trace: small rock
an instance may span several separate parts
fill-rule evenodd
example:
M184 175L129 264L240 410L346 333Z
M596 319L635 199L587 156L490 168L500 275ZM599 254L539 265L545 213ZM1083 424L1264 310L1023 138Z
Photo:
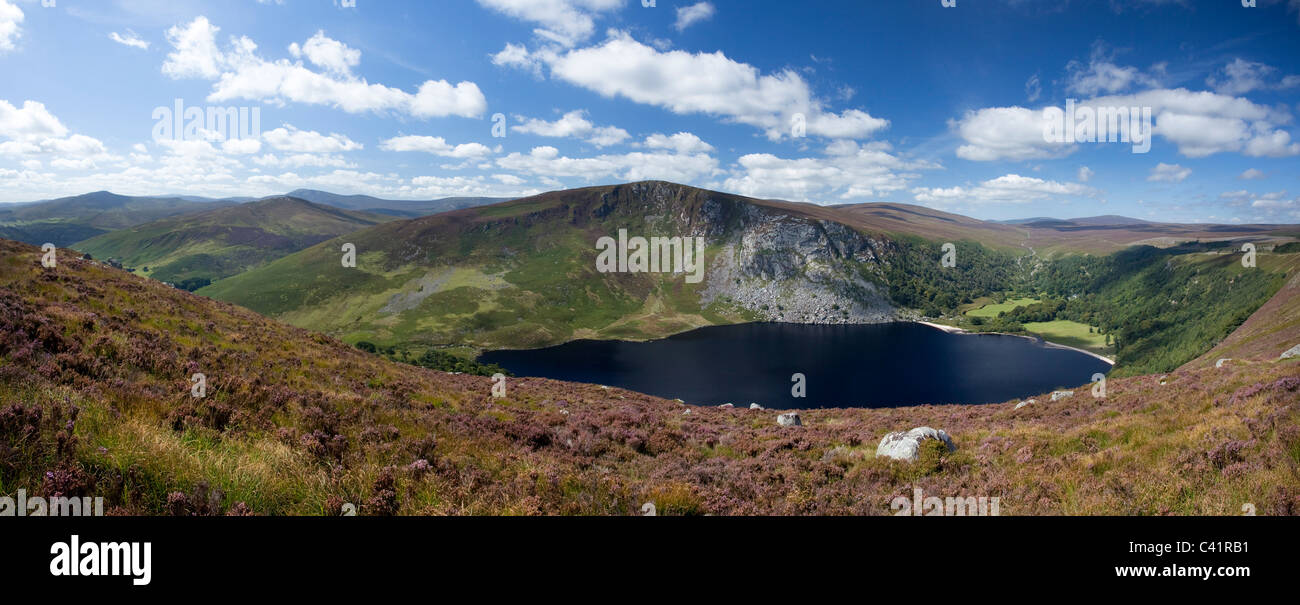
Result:
M1159 385L1166 385L1168 382L1168 375L1164 375L1160 377L1159 381Z
M826 451L820 459L824 462L832 462L837 459L841 458L852 461L862 459L864 455L862 451L852 449L843 445L839 445Z
M717 406L722 409L733 409L735 406L731 403L728 403Z
M1215 365L1216 368L1221 368L1232 359L1230 358L1222 358L1217 361Z
M763 410L764 408L760 405L756 403L751 403L749 407L749 409L754 410Z
M928 427L919 427L905 432L895 432L887 434L881 441L876 452L877 457L885 456L894 459L912 462L918 460L921 442L932 439L944 442L949 452L955 451L956 447L946 432Z
M1032 399L1024 401L1017 404L1014 409L1018 410L1029 405L1036 403L1036 399Z
M1300 357L1300 344L1299 344L1286 351L1281 354L1280 359L1287 359L1296 357Z
M1063 399L1073 397L1075 391L1054 391L1051 395L1051 401L1054 402Z
M799 414L795 412L780 414L777 419L778 426L802 426L801 418Z
M683 411L683 415L689 415L691 414L691 410L689 409L687 409Z

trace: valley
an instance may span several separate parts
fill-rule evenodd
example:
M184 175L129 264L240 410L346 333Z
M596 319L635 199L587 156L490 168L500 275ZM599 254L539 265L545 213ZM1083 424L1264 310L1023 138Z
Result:
M490 378L444 373L388 361L324 335L281 324L235 306L193 295L64 251L57 270L41 268L38 248L0 240L0 449L0 478L6 490L73 496L103 495L109 514L338 514L344 503L355 503L362 514L636 514L643 502L655 502L660 514L892 514L888 503L920 486L928 493L999 493L1003 514L1236 514L1247 501L1266 514L1296 514L1300 505L1293 479L1300 466L1296 410L1298 359L1282 359L1266 339L1300 340L1292 327L1275 336L1253 330L1229 365L1189 365L1163 376L1116 378L1100 400L1083 388L1071 395L980 406L929 405L904 408L803 410L801 427L778 426L776 411L695 407L619 389L530 378L509 379L506 397L494 398ZM944 428L957 446L954 454L927 453L912 463L871 456L876 443L885 433L924 425ZM1293 296L1257 310L1254 323L1295 323ZM207 376L207 397L192 398L190 376L197 372Z
M415 218L353 211L285 196L163 219L93 238L100 255L61 248L56 267L43 267L39 248L3 239L0 246L0 485L33 493L104 497L111 514L336 514L349 502L365 514L636 514L642 502L655 502L661 514L891 514L889 503L919 486L932 493L1000 493L1002 514L1234 514L1244 501L1281 515L1300 510L1300 493L1288 488L1300 465L1295 413L1300 358L1280 355L1300 342L1296 288L1300 258L1286 226L1226 228L1203 242L1185 225L1162 247L1139 245L1099 256L1072 248L1072 235L1050 240L1051 226L997 225L904 207L821 207L747 198L659 181L564 191ZM1117 357L1102 398L1089 393L1094 360L1065 362L1065 376L979 401L954 391L922 393L903 408L867 376L935 387L979 380L1005 388L996 371L1024 366L1001 354L923 353L913 361L891 359L898 345L867 348L834 364L783 340L739 345L780 365L759 376L732 375L723 361L740 353L653 354L685 365L676 377L641 376L659 397L611 386L511 375L499 395L490 375L508 368L474 363L483 351L518 351L591 339L655 347L697 329L850 331L908 325L964 347L998 336L954 336L906 322L915 320L965 329L1032 335ZM703 237L705 266L700 284L673 273L598 271L596 241L621 229L650 236ZM874 457L871 451L886 433L926 425L944 428L956 451L923 453L916 463ZM230 261L199 263L214 281L193 295L159 281L202 253ZM672 384L728 385L758 388L726 398L736 407L715 407L721 394L687 405ZM883 396L875 409L846 389L828 398L824 389L839 378ZM1037 230L1034 250L998 243L1008 228ZM1245 267L1233 250L1242 239L1261 242L1257 267ZM959 234L955 267L942 267L939 238ZM798 372L816 397L792 401L789 376ZM928 358L956 362L950 379L918 374L938 369ZM356 268L339 264L345 242L358 248ZM1115 241L1150 237L1152 230L1124 227ZM810 369L781 365L784 355L813 361ZM190 378L205 376L206 396L193 397ZM776 418L793 407L800 421L789 427ZM113 256L128 261L136 274L106 264ZM257 229L257 238L229 239L239 229Z
M547 193L531 198L376 225L314 246L202 289L199 293L352 342L369 342L418 354L427 349L468 347L470 355L486 350L540 348L580 339L652 340L707 326L754 322L849 324L923 319L972 331L1029 334L1119 360L1121 372L1170 371L1218 343L1279 289L1300 255L1267 251L1292 237L1287 226L1164 226L1105 217L1006 226L902 205L827 207L752 199L657 181ZM699 284L672 273L601 272L597 242L622 230L651 236L703 238L705 267ZM1146 241L1156 232L1182 243L1160 247L1138 245L1102 257L1071 248L1078 233L1104 229L1113 241ZM1060 250L1050 258L999 244L996 235L1026 229L1041 248ZM1240 267L1226 237L1267 245L1257 270ZM939 262L941 237L956 236L957 268L945 269ZM358 246L360 260L356 269L338 268L339 247L346 242ZM1019 305L973 303L1019 298ZM1217 237L1203 243L1196 238L1213 232Z

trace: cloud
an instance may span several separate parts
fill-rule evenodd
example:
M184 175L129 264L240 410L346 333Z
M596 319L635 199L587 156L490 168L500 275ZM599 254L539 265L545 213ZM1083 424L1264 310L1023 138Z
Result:
M520 44L507 43L503 50L491 56L492 64L502 67L508 67L532 72L538 78L542 78L542 67L544 62L542 58L542 51L535 53L530 53L526 45Z
M676 20L674 27L678 32L682 32L687 28L694 24L711 19L716 12L715 8L711 2L704 1L692 5L676 8Z
M713 151L714 147L705 142L695 135L687 132L679 132L673 135L653 134L647 137L643 144L647 147L653 149L668 149L680 154L687 154L708 153Z
M520 118L524 122L511 128L517 132L545 137L566 138L578 138L598 147L603 147L621 143L631 136L626 130L611 126L598 127L585 118L586 110L575 110L567 113L559 119L549 122L544 120Z
M306 131L300 130L291 125L287 125L267 132L263 134L263 139L275 149L281 151L304 153L330 153L354 151L363 149L363 145L352 140L345 135L335 134L324 135L314 131Z
M1287 198L1287 191L1279 191L1251 197L1250 207L1263 212L1263 216L1274 219L1280 215L1286 215L1288 210L1292 221L1300 217L1300 198Z
M791 135L793 126L801 116L809 135L836 138L865 138L887 127L890 123L855 108L835 114L826 110L824 102L814 96L807 82L791 68L765 76L754 66L729 59L722 52L694 53L678 50L662 51L634 40L624 32L612 31L609 38L599 45L560 52L543 50L528 54L519 47L509 46L493 58L497 64L528 68L540 64L549 65L552 76L610 98L622 97L638 103L660 107L678 114L705 114L760 128L774 141Z
M480 5L517 19L535 23L541 26L533 32L540 37L564 46L571 46L590 37L595 29L595 20L593 14L611 11L625 5L625 0L477 0Z
M297 153L289 155L279 156L270 153L250 159L253 163L260 166L283 169L294 169L307 167L320 168L353 168L354 164L337 155L306 153Z
M1242 172L1238 177L1238 179L1245 180L1257 180L1262 179L1266 176L1264 172L1254 168L1250 168Z
M1178 183L1182 182L1192 174L1192 170L1177 164L1173 164L1159 163L1151 172L1147 179L1150 182L1161 182Z
M109 154L103 143L95 138L80 134L69 134L69 129L40 102L28 100L19 108L0 98L0 156L14 157L21 162L33 161L36 156L51 156L49 163L51 167L63 169L91 169L102 163L117 163L122 159Z
M1262 63L1248 61L1238 58L1223 67L1219 72L1207 77L1206 84L1221 94L1237 96L1258 90L1280 90L1300 86L1300 76L1289 75L1272 82L1272 77L1277 69Z
M1078 171L1077 176L1077 180L1083 183L1088 182L1095 175L1094 171L1087 166L1081 166Z
M419 152L428 153L444 157L467 159L480 158L491 154L492 150L486 146L479 143L468 143L451 146L442 137L422 136L411 136L395 137L381 142L380 149L397 152Z
M21 29L20 25L24 19L24 13L19 7L7 0L0 0L0 54L11 51L15 48L17 39L21 37Z
M569 157L560 155L559 150L550 146L534 147L528 154L515 152L496 160L497 166L507 170L551 178L576 177L589 181L612 178L624 181L633 181L657 179L683 183L696 183L718 171L718 161L709 155L702 153L687 154L662 151L619 154L607 154L590 157Z
M48 111L43 103L28 100L24 102L22 108L17 108L4 100L0 100L0 137L9 139L22 140L65 136L68 130L57 118Z
M960 158L973 161L1018 160L1053 158L1063 157L1075 151L1076 147L1068 144L1046 141L1044 134L1045 123L1042 112L1022 107L1015 106L986 108L966 112L963 117L949 123L967 144L957 148L956 155Z
M919 178L918 170L939 168L933 163L904 159L892 153L887 143L878 142L861 145L852 141L837 141L826 148L824 157L781 158L772 154L761 153L742 156L732 176L725 181L723 189L754 197L774 198L821 203L837 203L847 200L865 199L906 189L911 181Z
M291 45L290 54L306 60L325 72L315 72L298 62L285 60L269 61L256 55L257 45L247 37L232 38L226 51L221 51L216 42L217 29L203 16L185 25L168 29L167 38L173 48L162 66L163 73L173 78L198 78L216 81L208 101L218 102L240 99L280 104L291 102L335 107L348 113L394 112L420 118L454 116L479 117L487 110L486 98L475 83L466 81L453 85L445 80L425 81L415 94L367 81L352 74L350 69L360 63L360 52L318 33L301 46Z
M360 64L361 51L349 47L343 43L326 37L323 31L319 31L300 47L297 43L292 43L289 48L290 54L296 58L305 57L313 64L337 75L350 77L352 68Z
M200 16L185 26L174 26L167 30L166 39L174 50L166 57L161 72L173 78L194 78L215 79L221 75L221 64L225 62L225 58L217 47L215 35L220 29L211 24L206 17Z
M1041 97L1042 89L1040 79L1037 73L1028 79L1025 84L1025 88L1026 98L1029 103L1034 103Z
M1068 74L1067 83L1067 91L1090 96L1102 93L1118 93L1138 85L1153 87L1159 85L1155 78L1132 66L1120 66L1114 63L1105 46L1101 44L1095 44L1090 59L1086 65L1077 61L1071 61L1066 68Z
M949 188L916 188L912 191L917 202L942 206L965 204L975 205L994 204L1022 204L1055 198L1068 197L1092 197L1098 194L1095 190L1077 183L1066 183L1010 174L967 187L958 186Z
M115 42L124 45L145 50L149 49L150 43L142 39L133 31L128 29L125 35L120 34L116 32L111 32L108 37Z
M1251 157L1282 157L1300 154L1300 143L1292 142L1290 133L1280 128L1293 120L1288 113L1240 98L1207 91L1179 89L1154 89L1131 94L1097 97L1077 102L1076 107L1107 108L1152 108L1153 134L1175 144L1183 156L1197 158L1225 152L1238 152ZM951 123L966 144L958 148L957 156L975 161L1016 160L1058 158L1073 152L1078 145L1050 142L1044 138L1044 128L1047 124L1042 111L1019 107L997 107L970 111Z

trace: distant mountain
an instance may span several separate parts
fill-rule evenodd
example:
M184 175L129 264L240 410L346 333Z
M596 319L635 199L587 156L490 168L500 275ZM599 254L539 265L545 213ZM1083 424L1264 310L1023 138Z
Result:
M1028 218L1008 219L991 221L998 223L1012 225L1028 224L1032 223L1061 221L1063 219L1059 219L1051 217L1030 217Z
M1103 216L1085 217L1070 219L1061 219L1050 217L1036 217L991 221L998 223L1012 225L1037 225L1047 227L1054 225L1067 226L1077 226L1081 225L1094 226L1119 225L1135 225L1154 224L1148 221L1117 215L1101 215Z
M101 235L73 245L75 249L89 253L96 259L113 259L138 273L163 281L196 287L245 271L333 237L391 220L391 216L341 209L290 197L281 196L202 212L167 218Z
M1080 225L1095 226L1120 225L1130 226L1135 225L1149 225L1156 224L1149 221L1117 215L1101 215L1103 216L1087 217L1070 219L1070 222Z
M1109 254L1134 245L1172 246L1180 242L1245 239L1256 241L1287 241L1300 231L1293 225L1232 225L1157 223L1127 217L1111 215L1070 219L1042 217L997 221L985 221L923 207L892 203L868 203L830 208L841 222L859 229L913 235L936 241L974 241L995 249L1031 251L1045 257L1076 253Z
M433 200L387 200L364 195L341 195L323 191L307 189L298 189L287 194L287 196L346 209L359 210L410 218L466 208L487 205L507 201L512 198L472 197L456 197Z
M65 247L82 240L115 230L134 226L167 217L233 205L230 201L202 201L177 197L141 197L123 196L104 191L75 196L21 204L0 205L0 237L37 245L48 242Z

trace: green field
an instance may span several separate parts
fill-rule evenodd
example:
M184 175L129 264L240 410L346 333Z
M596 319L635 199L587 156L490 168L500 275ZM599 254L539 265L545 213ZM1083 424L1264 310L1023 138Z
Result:
M1084 349L1092 352L1105 355L1113 352L1111 348L1106 346L1104 334L1090 332L1090 326L1082 323L1066 320L1056 320L1048 322L1033 322L1023 324L1026 331L1040 336L1049 341L1067 346Z
M975 317L992 318L997 317L1000 313L1013 310L1016 308L1042 302L1034 298L1020 298L1011 300L998 304L990 304L966 312L967 316Z

